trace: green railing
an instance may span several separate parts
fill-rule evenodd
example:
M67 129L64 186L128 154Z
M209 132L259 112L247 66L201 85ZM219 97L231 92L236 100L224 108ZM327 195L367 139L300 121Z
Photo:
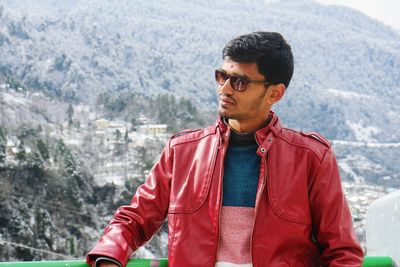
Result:
M69 261L42 261L20 262L0 262L0 267L10 266L11 267L73 267L88 267L84 260L73 260ZM362 267L391 267L396 266L394 262L390 257L380 256L366 256ZM167 259L150 260L148 259L130 259L126 267L152 267L156 266L163 267L168 267Z

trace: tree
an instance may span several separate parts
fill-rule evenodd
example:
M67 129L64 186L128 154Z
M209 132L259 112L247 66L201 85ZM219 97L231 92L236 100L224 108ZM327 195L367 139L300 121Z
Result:
M21 139L31 138L35 138L39 135L38 134L37 130L30 125L21 125L23 126L19 127L18 132L19 132L18 137Z
M47 145L40 139L39 139L36 144L38 150L43 159L48 160L49 158L49 151Z
M28 218L31 218L30 211L27 203L21 200L19 203L18 209L14 211L10 215L10 220L6 227L6 231L9 235L13 237L13 241L17 243L22 243L28 246L33 246L34 240L34 233L32 228L29 222ZM22 260L27 261L32 261L34 254L32 251L24 249L16 249L16 257Z
M178 107L176 99L174 95L166 94L161 94L157 96L155 105L158 110L158 120L160 123L167 124L168 126L168 130L172 131L176 131L177 125L177 119L176 121Z
M70 127L73 123L74 109L72 105L73 104L69 104L67 111L68 119L68 124Z
M4 163L6 158L6 149L5 144L0 138L0 164Z
M149 154L148 150L146 147L142 146L139 146L135 148L137 155L138 160L135 165L135 169L136 167L139 171L141 176L145 176L148 171L149 171L153 164L153 160Z
M0 164L5 162L6 156L6 138L5 131L1 126L0 129Z
M116 142L120 142L119 141L121 138L122 134L118 128L114 133Z
M20 140L20 142L18 146L18 151L16 155L16 158L20 161L24 161L26 158L26 152L23 140Z
M131 115L131 131L137 131L137 126L139 126L143 124L142 121L139 120L137 115L136 114L132 114L134 115Z
M32 172L32 176L33 176L35 180L38 179L42 178L44 175L44 166L43 161L38 152L34 152L33 155L26 160L26 165L28 169Z
M45 240L46 244L52 250L54 237L53 238L54 226L51 217L50 213L45 209L41 208L37 208L35 211L35 234L37 239L40 239Z

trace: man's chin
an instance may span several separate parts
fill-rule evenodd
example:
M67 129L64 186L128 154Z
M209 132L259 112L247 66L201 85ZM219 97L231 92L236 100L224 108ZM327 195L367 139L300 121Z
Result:
M229 113L224 109L220 107L218 109L218 115L222 117L228 117L229 115Z
M229 112L224 109L219 108L218 111L218 115L221 117L228 118L226 119L231 119L233 118L233 114Z

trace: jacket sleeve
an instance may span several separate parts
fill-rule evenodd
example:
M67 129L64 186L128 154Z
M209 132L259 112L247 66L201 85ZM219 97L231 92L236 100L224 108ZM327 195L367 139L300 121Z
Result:
M331 147L326 153L317 171L310 188L310 203L313 222L313 228L314 236L321 249L321 259L324 266L336 267L343 266L351 266L358 267L362 265L364 255L356 236L353 227L351 214L341 186L341 182L337 162Z
M130 204L126 206L121 206L116 212L112 220L105 230L99 241L91 251L86 256L87 263L93 264L96 258L100 256L112 258L119 262L122 266L126 266L128 260L131 254L146 242L149 241L154 234L161 226L165 220L168 211L170 186L171 176L169 160L169 149L167 146L162 153L158 162L153 166L145 183L139 186Z

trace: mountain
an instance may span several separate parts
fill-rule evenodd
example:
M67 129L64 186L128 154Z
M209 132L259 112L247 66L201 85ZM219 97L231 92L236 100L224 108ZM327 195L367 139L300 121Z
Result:
M400 186L400 165L396 163L400 155L400 104L400 32L349 8L322 5L306 0L267 1L257 0L186 1L176 0L155 1L67 0L14 1L0 0L0 239L80 258L95 241L116 207L129 198L162 149L162 141L142 135L135 130L143 115L156 123L168 124L169 135L182 128L202 126L213 122L217 102L212 71L222 63L221 52L226 42L240 34L261 30L281 32L292 46L295 59L295 73L285 97L275 108L284 125L305 131L318 131L332 141L346 189L353 203L352 212L360 226L358 233L363 236L363 219L370 200ZM52 258L47 255L0 243L0 260ZM161 233L142 255L165 256L166 229L162 229ZM97 129L94 122L102 118L119 126L106 133ZM47 207L53 199L56 204Z
M355 140L356 136L350 125L357 123L364 127L374 127L378 129L370 137L383 142L398 141L400 137L395 125L400 125L399 108L400 75L398 71L400 62L400 35L395 30L352 9L335 6L325 6L309 1L203 1L100 1L21 1L1 0L0 42L1 52L0 72L21 82L24 86L72 101L94 103L99 93L107 91L115 92L126 89L148 96L169 92L188 98L200 105L212 108L216 106L215 85L213 78L213 69L221 64L221 49L227 41L240 34L258 30L279 31L286 37L293 48L295 59L295 74L284 101L277 108L285 119L286 125L307 130L317 130L331 139Z

